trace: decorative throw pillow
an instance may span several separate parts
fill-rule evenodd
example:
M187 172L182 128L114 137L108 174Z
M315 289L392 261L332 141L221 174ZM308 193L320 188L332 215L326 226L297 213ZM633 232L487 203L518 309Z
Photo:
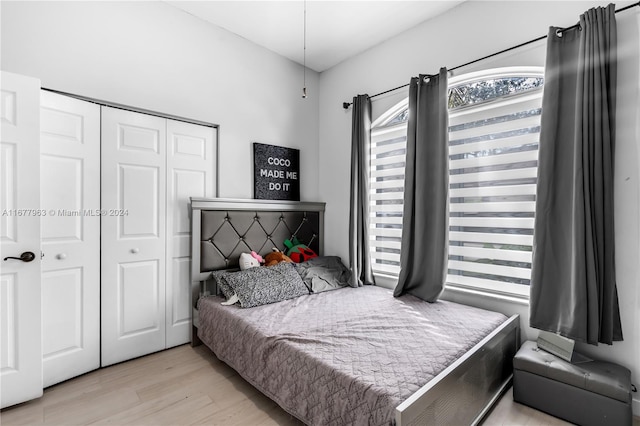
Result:
M222 270L212 271L211 276L212 279L215 283L217 287L219 293L221 292L225 299L229 300L234 294L233 289L229 286L223 276L239 271L236 269L232 269L230 270Z
M268 304L309 294L309 291L296 271L291 263L284 262L268 267L252 268L232 274L225 275L225 280L238 297L241 306L245 308Z
M295 265L297 271L305 284L313 293L317 293L344 287L349 286L351 278L351 272L342 262L340 257L336 256L324 256L317 257Z

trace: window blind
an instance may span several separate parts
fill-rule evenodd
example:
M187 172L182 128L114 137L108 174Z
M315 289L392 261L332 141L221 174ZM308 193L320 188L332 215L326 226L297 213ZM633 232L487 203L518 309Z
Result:
M538 87L520 93L503 96L483 103L450 110L449 122L450 186L450 234L448 283L459 286L485 289L513 294L528 295L532 250L542 89ZM406 144L406 125L407 111L405 106L399 114L372 128L370 196L371 205L370 220L371 226L370 241L374 273L398 276L400 269L400 253Z
M387 127L372 129L371 151L370 206L370 243L373 269L374 273L392 275L398 275L400 268L400 248L402 228L402 218L406 145L406 121Z
M529 290L532 250L542 89L498 99L478 107L470 107L450 112L449 144L450 164L450 234L448 283L466 287L477 287L498 291L528 295Z

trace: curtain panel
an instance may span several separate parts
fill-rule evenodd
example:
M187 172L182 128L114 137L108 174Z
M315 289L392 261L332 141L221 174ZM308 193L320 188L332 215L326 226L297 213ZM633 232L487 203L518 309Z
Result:
M613 169L615 136L616 74L616 25L614 4L604 8L591 9L581 16L579 27L562 31L553 27L549 30L542 110L530 302L530 325L535 328L558 333L575 340L596 344L622 340L622 334L616 284L614 257Z
M369 155L371 139L371 101L367 94L353 97L352 124L351 179L350 196L349 239L349 257L352 276L350 285L356 287L375 284L370 255L369 234L369 178L370 162Z
M403 215L400 262L401 267L398 283L394 291L394 297L408 293L430 302L436 301L443 290L447 274L448 254L449 198L448 110L447 105L447 95L448 85L446 68L441 68L439 75L415 77L411 79L409 93L409 116L408 120Z

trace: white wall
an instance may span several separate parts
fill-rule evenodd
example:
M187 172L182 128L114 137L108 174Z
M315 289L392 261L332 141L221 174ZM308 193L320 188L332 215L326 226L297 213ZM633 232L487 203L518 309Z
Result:
M1 1L0 6L2 25L1 66L3 70L40 78L43 87L220 125L219 197L253 198L252 141L301 149L301 199L315 201L319 199L318 178L318 74L307 69L308 100L300 98L303 67L270 51L196 18L166 3L133 1L123 2L15 2Z
M348 259L349 181L351 110L345 111L341 102L351 102L353 95L367 93L371 95L407 83L411 77L421 73L436 73L441 66L454 67L546 34L549 26L569 26L577 23L579 15L591 7L608 4L603 2L567 1L545 2L472 1L463 4L321 74L320 79L320 196L327 203L325 244L327 253L334 253ZM596 357L617 362L631 369L634 383L640 383L640 214L638 203L640 196L640 153L638 147L640 139L640 88L639 8L616 15L619 26L619 78L621 82L618 103L618 132L616 154L616 255L619 296L625 341L612 346L602 345L598 347L579 345L579 349ZM537 331L528 327L528 304L511 300L451 291L445 291L444 298L512 314L520 313L524 337L535 340ZM407 89L374 98L372 105L374 119L407 95ZM493 67L508 60L513 53L456 71L455 76L482 67ZM531 54L521 55L529 61L520 65L539 65L542 42L526 48ZM640 401L636 393L634 403L634 413L640 416ZM631 2L618 2L618 8Z

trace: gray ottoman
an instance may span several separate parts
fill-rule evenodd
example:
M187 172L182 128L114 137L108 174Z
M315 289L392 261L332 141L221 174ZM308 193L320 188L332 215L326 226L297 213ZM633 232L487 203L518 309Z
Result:
M632 425L631 388L630 370L610 362L594 361L572 364L538 348L534 341L526 341L514 357L513 396L516 401L579 425Z

